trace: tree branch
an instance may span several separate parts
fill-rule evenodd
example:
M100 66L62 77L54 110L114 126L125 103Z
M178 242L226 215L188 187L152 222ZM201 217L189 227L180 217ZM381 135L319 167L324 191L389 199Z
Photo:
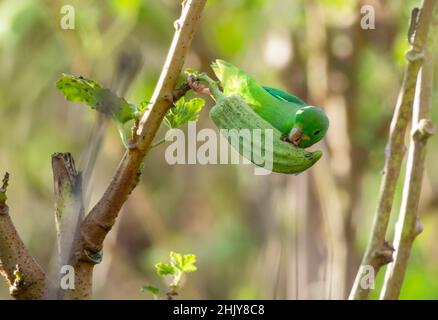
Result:
M173 91L172 96L173 102L175 102L177 101L185 95L191 88L188 82L186 81Z
M57 231L58 243L58 276L62 267L70 262L70 257L74 248L74 243L79 240L80 232L80 226L84 218L84 211L82 187L82 178L81 173L77 172L73 158L70 153L56 153L52 155L52 167L54 182L55 204L55 219ZM57 297L62 297L63 293L62 288L58 289ZM60 283L60 277L57 282Z
M391 124L388 144L386 150L386 156L377 207L374 217L373 226L367 248L350 294L349 299L367 299L370 287L361 285L362 276L367 267L372 266L375 276L382 266L392 261L392 248L385 240L390 215L392 208L395 190L400 172L402 162L406 149L404 141L415 93L418 72L423 62L423 48L426 41L431 21L432 13L436 0L423 0L422 7L419 14L413 16L409 30L408 39L411 45L409 50L406 55L407 63L404 74L403 82Z
M419 219L418 208L423 178L425 157L426 155L426 146L428 139L435 131L435 127L429 118L431 106L434 63L434 57L428 47L425 56L425 61L420 73L417 85L417 96L414 104L413 121L413 127L407 163L407 170L403 194L402 203L396 227L394 239L395 255L394 262L388 265L386 272L385 279L381 294L381 299L398 299L403 282L413 242L418 234L422 231L422 225Z
M10 293L15 299L43 299L49 296L51 285L45 273L39 265L29 253L14 226L9 213L9 209L6 203L7 198L6 193L10 174L6 173L4 177L0 191L0 273L8 282Z
M183 66L191 41L200 19L206 0L188 0L183 2L183 7L180 19L175 23L176 31L165 64L151 100L150 112L144 114L137 129L135 145L126 151L110 183L102 197L92 209L81 226L81 238L71 259L71 264L75 267L76 277L76 289L68 292L65 299L74 299L89 298L91 294L92 272L95 264L99 263L102 258L103 241L114 223L122 206L138 182L141 173L140 169L144 158L156 134L165 115L172 105L173 101L173 93Z

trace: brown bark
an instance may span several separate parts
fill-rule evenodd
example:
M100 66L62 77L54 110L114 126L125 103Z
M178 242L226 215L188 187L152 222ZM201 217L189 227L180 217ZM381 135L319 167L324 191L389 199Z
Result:
M10 174L6 173L0 188L0 274L6 279L9 286L10 294L17 299L44 299L49 297L51 285L46 275L40 266L30 254L25 246L16 229L9 214L9 208L5 201L7 200L6 193Z
M74 267L76 274L76 288L68 293L64 298L69 299L82 299L91 297L92 272L95 264L99 263L102 258L103 241L115 222L121 208L136 185L141 174L141 166L144 158L156 134L165 115L173 103L173 93L183 66L187 52L201 16L206 0L189 0L183 2L182 16L175 23L176 30L175 35L159 80L151 100L150 111L144 114L137 128L134 144L125 153L108 187L102 197L92 209L81 226L81 238L70 261Z
M386 300L391 299L398 299L401 289L406 271L413 243L418 234L422 231L422 225L419 216L418 207L423 179L427 140L435 133L435 127L429 118L432 100L432 90L434 63L434 56L430 50L426 50L425 61L420 73L417 85L417 96L413 116L413 127L407 164L407 170L403 194L402 203L395 233L394 242L395 251L394 262L388 265L386 272L385 279L381 294L381 298Z

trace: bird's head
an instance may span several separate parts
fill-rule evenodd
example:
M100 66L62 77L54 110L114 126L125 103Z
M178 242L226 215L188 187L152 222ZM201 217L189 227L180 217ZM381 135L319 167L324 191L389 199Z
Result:
M301 148L306 148L314 144L322 139L325 135L329 126L329 120L324 111L317 107L311 106L306 106L297 110L295 117L295 123L288 136L288 140L295 145Z

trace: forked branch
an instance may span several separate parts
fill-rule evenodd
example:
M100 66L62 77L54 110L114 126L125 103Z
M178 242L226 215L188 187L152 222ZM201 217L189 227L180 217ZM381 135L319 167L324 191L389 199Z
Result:
M395 253L394 262L389 264L386 271L385 279L381 294L381 299L398 299L406 271L413 243L417 235L422 231L423 227L419 219L418 207L423 178L427 140L435 133L435 127L429 118L432 100L432 89L434 65L435 58L429 48L427 47L424 64L420 72L413 112L413 127L407 162L407 167L401 207L396 227L394 241Z
M423 52L432 19L432 13L436 0L423 0L421 8L413 10L411 25L409 29L408 40L411 46L406 55L407 62L404 74L403 82L390 127L389 140L386 149L386 157L377 205L370 237L361 265L357 274L355 280L349 299L367 299L369 294L370 286L362 282L362 278L370 266L374 271L374 275L377 275L381 267L392 261L392 247L387 243L385 239L393 203L395 190L399 176L402 163L406 151L405 140L405 135L409 122L413 104L418 73L423 63Z
M103 241L115 222L121 208L136 185L141 174L141 168L143 160L158 130L165 115L172 105L173 101L173 93L183 66L190 44L200 19L206 0L188 0L183 2L182 14L175 24L176 30L170 49L159 80L156 87L149 107L150 111L144 114L137 128L134 145L126 151L109 185L101 198L92 209L82 224L80 240L71 259L71 263L76 271L76 289L66 294L65 299L79 299L90 298L91 292L92 272L95 264L100 262L102 258Z

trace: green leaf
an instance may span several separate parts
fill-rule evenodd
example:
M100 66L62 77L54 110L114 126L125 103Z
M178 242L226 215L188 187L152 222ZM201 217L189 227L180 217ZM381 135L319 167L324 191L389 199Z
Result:
M195 265L197 259L195 255L193 254L187 254L183 256L182 266L182 270L185 272L193 272L197 270L197 268Z
M102 87L102 85L95 81L78 76L66 74L62 74L62 77L56 82L56 86L63 94L68 101L82 103L102 113L112 115L115 120L122 124L134 118L134 113L137 111L135 106L131 105L124 99L118 96L109 89Z
M198 114L202 109L205 104L204 100L200 98L195 98L190 100L186 102L184 96L179 100L178 100L175 106L169 110L164 119L165 124L170 128L177 128L185 124L190 121L198 121Z
M184 74L189 75L194 75L196 76L200 74L200 72L198 70L190 68L188 68L184 70Z
M143 112L149 109L148 107L150 103L150 101L146 100L142 101L139 105L138 108L137 108L139 112Z
M175 268L184 272L192 272L197 270L197 268L195 265L196 260L196 256L193 254L189 254L183 255L179 253L173 252L171 252L170 255L171 261L171 265L175 267Z
M146 285L141 287L141 292L149 292L155 296L159 294L160 293L160 289L156 287L150 285Z
M171 275L175 274L176 270L175 269L172 265L164 263L157 263L155 266L156 269L159 275L165 276L166 275Z
M171 265L180 270L182 270L183 266L183 258L181 254L177 253L172 251L171 253L170 251L170 257Z

